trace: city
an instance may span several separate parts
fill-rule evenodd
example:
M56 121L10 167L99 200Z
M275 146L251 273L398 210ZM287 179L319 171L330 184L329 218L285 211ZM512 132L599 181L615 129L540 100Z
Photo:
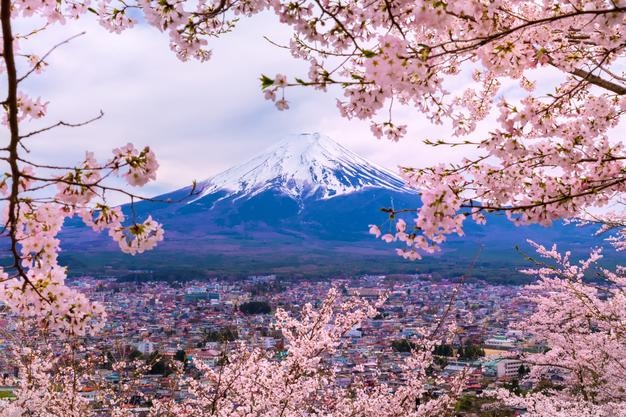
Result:
M520 387L519 381L529 370L523 359L525 353L538 351L544 348L515 326L532 312L533 303L521 296L525 289L519 286L494 285L475 280L469 283L458 280L433 280L428 274L416 275L364 276L347 279L292 281L271 275L251 276L243 280L220 280L173 282L121 282L116 279L76 278L72 284L91 299L104 304L107 312L106 325L97 337L87 340L91 353L108 358L97 371L101 380L112 386L120 383L120 376L113 368L111 362L133 359L149 363L149 370L137 381L138 393L132 408L141 416L142 402L170 397L181 398L188 394L183 391L171 391L168 366L178 361L190 373L198 362L216 368L234 345L243 341L250 348L261 348L279 355L287 353L282 335L273 328L273 310L280 308L295 314L307 303L319 305L331 287L338 288L344 297L357 297L374 300L384 296L386 300L377 314L346 333L340 354L326 358L338 371L338 383L349 386L357 368L360 378L373 378L391 385L402 383L398 379L401 361L412 349L411 341L423 337L423 329L433 329L439 322L454 323L454 330L449 342L435 348L436 360L433 376L444 380L432 386L431 395L439 395L447 389L445 381L461 372L469 372L458 405L459 415L472 415L479 395L497 387L529 390L536 388L527 384ZM0 373L6 378L18 368L4 357ZM84 397L95 401L99 394L96 386L86 386L81 393ZM11 312L3 311L2 326L8 330L13 319ZM10 397L12 386L0 386L3 396ZM552 381L540 381L545 385L560 381L560 376L555 372ZM450 311L454 312L451 317L444 316Z

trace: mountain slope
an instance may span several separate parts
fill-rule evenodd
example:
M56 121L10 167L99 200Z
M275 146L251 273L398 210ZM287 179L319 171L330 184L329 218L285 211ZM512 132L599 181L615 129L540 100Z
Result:
M191 190L185 188L157 197L173 203L141 202L134 206L139 219L151 215L165 225L166 237L157 250L137 257L118 254L113 244L76 223L68 224L64 233L65 258L86 271L96 270L106 264L117 270L144 268L189 268L213 273L242 275L267 272L274 272L292 275L313 275L406 272L438 272L449 276L463 274L476 254L481 253L473 275L507 281L524 262L514 248L529 238L545 243L558 242L582 251L598 242L590 236L590 231L565 226L517 228L501 216L491 216L486 227L468 223L466 237L449 239L442 253L417 263L405 261L395 255L391 246L375 239L367 233L369 223L386 224L386 215L380 212L381 207L416 208L420 206L419 196L390 171L376 166L320 134L304 134L290 137L248 161L199 183L200 193L182 200Z

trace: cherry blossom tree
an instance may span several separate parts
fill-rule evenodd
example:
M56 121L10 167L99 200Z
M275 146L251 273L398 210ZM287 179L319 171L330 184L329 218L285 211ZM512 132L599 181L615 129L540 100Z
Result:
M295 35L290 45L293 55L310 61L309 78L286 81L284 77L262 78L267 98L274 100L288 87L307 86L323 89L339 85L345 96L337 102L341 113L348 118L370 119L374 136L397 140L406 135L409 124L399 124L392 118L394 102L415 109L436 124L450 124L457 139L425 140L431 146L464 147L479 155L454 164L401 169L404 179L421 193L422 207L388 211L396 227L385 234L378 225L372 225L369 232L389 243L399 242L398 254L412 260L439 250L449 234L463 235L463 224L469 218L480 224L488 221L487 213L502 212L517 225L536 223L547 226L559 218L600 224L600 233L612 233L609 240L617 250L624 250L624 212L620 211L624 188L624 150L618 130L626 107L626 77L624 73L626 6L623 1L385 1L376 2L315 1L281 6L287 23L293 26ZM600 255L596 252L579 266L570 264L570 258L538 246L539 253L557 262L555 268L529 271L542 277L533 288L537 311L526 324L526 330L547 346L547 352L528 359L534 364L532 377L536 380L557 369L567 377L560 388L523 397L501 391L505 404L526 408L531 415L623 415L624 332L623 267L614 272L601 270L607 281L600 287L584 281L584 274ZM469 87L448 92L451 80L464 80ZM491 130L487 135L478 135L481 122ZM616 211L593 211L611 204L617 207Z
M276 100L287 87L310 86L321 89L339 85L345 96L337 102L341 113L348 118L372 120L372 134L398 141L411 125L399 124L393 119L393 103L408 106L425 115L435 124L449 123L457 139L427 140L427 145L465 147L479 155L456 164L401 169L404 179L421 193L422 207L389 211L396 228L385 234L374 224L369 231L387 242L399 242L398 253L411 260L439 250L449 234L462 235L464 222L469 218L480 224L488 221L487 213L502 212L517 225L536 223L547 226L559 218L601 223L601 232L614 232L610 239L618 251L624 249L624 213L592 212L611 204L620 205L624 188L624 149L617 129L626 109L626 78L624 68L626 5L620 1L401 1L355 2L314 1L281 6L285 22L294 27L295 36L290 45L293 55L311 62L308 78L286 81L284 77L262 78L268 99ZM528 331L547 345L549 352L534 357L533 378L559 368L566 376L562 389L522 397L503 393L506 404L525 407L533 415L621 415L624 405L623 391L624 339L623 267L614 272L602 271L608 284L601 289L583 280L584 273L598 257L597 252L579 266L570 265L569 257L539 247L539 253L557 262L557 268L532 271L542 278L535 287L537 310L528 323ZM450 80L465 80L468 88L449 92ZM477 134L481 122L489 126L488 135Z
M436 252L450 234L463 235L463 223L469 218L480 224L488 221L487 213L502 212L517 225L536 223L547 226L559 218L600 224L600 232L613 232L609 239L617 250L624 250L624 213L620 210L624 189L624 149L618 129L626 108L626 77L624 73L626 6L622 1L436 1L324 2L282 6L296 34L290 46L295 56L309 60L311 69L307 80L262 79L269 99L276 99L276 91L305 84L323 89L336 84L344 90L344 100L337 100L340 111L346 117L372 120L373 135L397 140L406 134L408 126L393 121L393 102L414 108L436 124L449 123L457 139L427 140L427 145L465 147L479 154L455 164L401 169L406 182L421 193L422 207L388 211L396 226L387 234L374 224L369 231L387 242L399 242L398 253L408 259L418 259L425 253ZM607 284L599 288L583 279L585 271L598 259L598 251L580 265L571 265L568 257L538 246L539 253L557 262L556 268L533 270L542 279L534 286L537 309L526 328L550 350L531 359L535 380L558 368L567 376L561 388L524 397L500 393L507 404L526 408L531 415L623 415L624 330L623 268L602 272ZM450 92L446 85L453 79L467 80L468 88ZM481 122L490 126L488 135L477 134ZM593 211L611 204L618 207L617 212ZM377 121L386 108L389 118Z
M274 353L257 348L251 349L242 344L232 352L227 352L227 358L224 365L214 368L199 363L195 365L203 372L203 379L187 381L191 397L185 401L156 402L151 412L156 416L175 416L186 415L195 417L216 416L300 416L305 415L328 416L442 416L450 413L463 386L464 378L463 373L453 379L448 393L432 399L428 399L428 386L437 380L426 373L433 362L432 350L436 344L426 331L419 341L420 349L416 348L404 362L402 372L397 376L405 382L396 390L391 385L362 376L363 369L355 368L355 380L346 388L337 384L335 367L330 360L334 354L340 354L347 339L346 333L377 313L376 305L369 304L359 298L341 299L338 290L332 288L320 307L315 310L310 303L305 305L298 320L281 309L277 310L275 327L285 338L287 356L277 361Z
M612 416L623 415L626 408L626 359L624 348L626 344L626 280L624 267L618 267L616 272L595 266L602 257L601 249L594 250L587 259L574 262L569 251L561 255L555 246L550 249L532 242L543 260L536 268L523 271L540 279L529 287L527 297L537 305L535 312L516 327L530 335L546 349L540 353L525 355L524 360L532 367L528 379L536 384L543 381L548 383L548 388L523 395L514 395L504 389L496 393L507 405L525 408L531 416ZM599 279L590 282L584 278L595 268Z
M6 2L0 2L0 19L2 26L2 72L6 81L6 98L3 102L4 116L2 120L8 131L8 143L1 149L5 172L0 184L3 204L3 243L7 242L12 262L0 269L0 300L25 317L37 319L41 325L69 334L82 334L98 329L104 316L102 307L65 285L66 271L57 261L60 242L57 237L65 219L74 216L79 216L96 231L106 230L125 253L136 254L152 248L164 237L162 227L150 218L140 222L133 218L124 223L126 219L120 208L107 206L107 193L121 193L133 200L140 197L117 186L110 178L119 176L131 187L141 186L156 178L157 161L150 148L137 149L131 144L114 149L109 160L99 162L91 152L86 152L84 160L75 166L59 166L33 161L28 156L31 139L55 129L78 127L95 121L103 116L102 111L92 119L75 123L60 121L43 124L49 103L40 98L32 98L20 89L23 82L43 70L48 56L73 38L61 42L40 56L28 50L32 43L50 25L78 17L86 5L64 4L53 2ZM40 24L44 17L43 25L23 33L13 33L14 22L20 18Z
M214 367L195 360L192 365L201 378L185 376L180 366L174 370L172 397L166 400L151 399L147 412L153 417L262 416L294 416L310 415L346 417L351 416L394 416L429 417L450 415L457 398L464 387L465 374L461 373L445 383L449 386L448 392L434 398L429 398L431 385L444 382L428 372L433 363L433 348L438 344L434 329L422 329L422 337L415 340L415 348L404 361L396 381L382 382L365 374L361 366L356 367L354 380L347 388L337 384L337 370L331 359L336 355L341 355L349 338L346 333L376 315L385 298L371 304L358 297L342 298L334 287L329 292L319 308L315 309L310 303L305 305L297 319L281 309L276 312L274 327L284 337L286 354L277 359L277 351L250 347L241 342L235 349L225 351L220 364ZM133 416L133 411L127 407L130 397L142 395L133 382L147 372L146 364L121 361L113 365L120 376L118 387L105 384L97 378L93 368L99 363L88 356L84 347L65 344L59 349L49 345L15 348L12 357L21 365L15 401L0 401L0 417L29 416L97 416L97 411L83 394L90 388L98 393L93 399L112 416ZM176 391L185 394L182 399L175 397ZM393 382L400 385L394 389Z
M53 166L28 160L29 139L52 129L74 127L93 121L54 122L41 128L32 123L44 118L49 104L42 98L29 97L20 88L23 81L45 69L47 57L65 41L46 52L28 50L47 27L92 15L111 31L121 32L140 22L151 25L169 36L170 46L180 60L210 58L209 40L233 29L241 17L269 10L294 31L288 46L294 57L308 61L311 70L304 77L261 76L265 96L281 110L290 108L285 94L289 88L306 87L343 92L337 106L344 117L370 120L373 135L398 140L409 132L410 122L395 121L393 104L411 107L435 124L448 124L454 129L453 139L426 141L433 146L461 146L479 152L479 156L456 164L401 169L406 182L421 193L422 207L390 211L396 229L384 235L376 225L370 231L388 242L399 242L398 254L413 260L438 250L450 234L462 235L466 218L482 224L491 212L502 211L516 224L550 224L561 217L603 222L603 230L616 230L613 239L617 249L625 248L622 215L588 214L587 210L621 201L625 181L624 148L615 131L626 109L624 63L626 5L623 0L462 0L456 1L422 0L304 0L296 2L249 0L189 1L64 1L0 0L0 20L2 27L2 73L7 82L3 121L9 134L2 158L7 170L0 184L5 204L3 233L9 242L12 264L2 268L1 301L40 325L63 334L79 335L99 329L105 314L101 307L65 285L66 270L56 262L60 244L57 235L66 217L79 216L96 231L106 230L125 252L135 254L152 248L164 236L161 226L148 217L144 222L126 218L120 209L108 206L106 196L115 191L134 200L139 197L110 181L117 175L133 188L155 179L156 158L150 149L129 145L115 149L108 160L99 161L89 152L77 166ZM560 282L544 269L539 286L557 295L540 298L534 331L553 347L546 360L559 360L572 369L564 405L554 405L554 415L576 409L576 401L593 406L607 401L601 389L622 374L602 362L581 370L568 360L582 348L581 340L623 349L624 341L615 325L623 317L599 297L565 258L550 256L562 265ZM558 311L567 324L559 337L551 337L538 320L559 301L572 300ZM291 365L307 370L312 357L294 355L273 371L282 376ZM588 328L580 319L587 316L574 300L589 297L585 308L598 309L598 316ZM301 394L310 399L321 380L307 378ZM23 33L13 33L16 18L35 23ZM623 270L605 274L614 286L621 287ZM450 81L463 80L469 86L459 91L448 91ZM240 353L241 359L264 363L261 355ZM491 125L490 134L478 135L480 123ZM367 415L365 402L355 413ZM620 303L618 294L611 295L611 303ZM611 401L622 399L611 390ZM613 356L606 363L624 362ZM196 388L198 396L204 395L202 386Z
M463 146L477 150L480 156L452 165L401 169L406 182L421 192L422 208L405 210L417 214L409 224L402 220L391 234L381 234L376 226L371 231L387 241L401 241L400 254L412 259L437 250L448 234L463 234L463 222L469 217L482 224L486 213L502 210L516 224L538 223L549 226L556 219L582 216L589 207L603 206L620 198L622 191L623 148L618 139L609 136L624 114L626 86L623 73L625 5L618 1L423 1L383 2L309 2L281 7L285 21L294 27L293 54L310 62L309 78L288 82L282 77L263 79L267 97L274 100L278 91L304 84L323 89L333 85L342 87L345 99L337 101L341 113L348 118L372 119L373 134L396 140L405 135L407 126L395 124L392 119L377 121L385 108L392 117L394 102L413 107L436 124L450 123L458 140L426 141L432 146ZM449 92L445 83L454 79L465 80L469 88ZM485 137L475 137L481 121L489 124L491 132ZM538 77L553 84L536 86Z

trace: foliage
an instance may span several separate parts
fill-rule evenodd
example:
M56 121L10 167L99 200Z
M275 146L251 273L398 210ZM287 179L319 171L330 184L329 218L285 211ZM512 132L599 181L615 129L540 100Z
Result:
M271 306L265 301L251 301L243 303L239 306L239 310L243 313L247 315L265 314L269 314L271 311Z
M453 347L449 344L442 344L435 347L433 354L439 356L451 357L454 356L454 351Z
M407 339L399 339L401 340L396 340L392 341L391 345L394 351L407 353L405 352L411 352L415 347L415 345Z
M229 342L238 339L238 334L237 330L229 327L224 328L215 331L213 330L209 331L204 334L204 343L211 342Z
M461 415L475 415L481 417L512 417L516 414L514 411L503 407L499 407L497 403L494 403L494 399L485 398L481 398L474 396L464 395L459 398L455 406L455 410L458 413L464 413Z
M1 392L0 390L0 399L11 399L15 398L15 396L12 391L6 391L2 390Z
M173 359L184 363L186 360L186 354L184 350L180 349L178 349Z
M485 355L484 349L480 346L475 345L470 343L462 346L458 349L458 354L461 359L472 360L478 359L480 357L484 357Z

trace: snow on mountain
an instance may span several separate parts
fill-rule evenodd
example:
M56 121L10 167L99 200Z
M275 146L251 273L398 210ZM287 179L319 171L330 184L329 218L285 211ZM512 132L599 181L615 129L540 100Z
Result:
M224 191L228 193L226 197L233 196L237 198L251 197L269 189L277 190L295 199L313 198L326 199L355 192L365 188L380 188L394 191L415 193L405 186L403 180L391 172L375 165L340 145L331 139L318 133L307 133L289 137L268 149L247 162L229 169L199 184L202 192L194 201L216 192Z

